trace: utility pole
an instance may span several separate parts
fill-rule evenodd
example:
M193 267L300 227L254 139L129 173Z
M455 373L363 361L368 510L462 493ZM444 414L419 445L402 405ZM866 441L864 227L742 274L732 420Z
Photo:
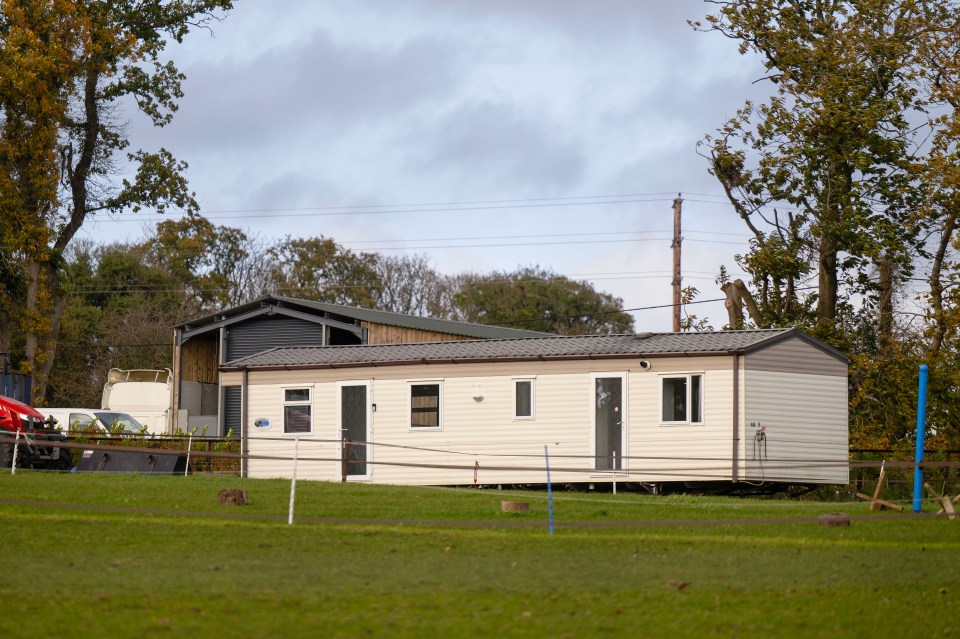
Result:
M674 230L672 246L673 250L673 332L679 332L681 325L681 304L682 300L681 291L681 246L682 242L681 229L681 219L682 203L681 194L673 201L674 222Z

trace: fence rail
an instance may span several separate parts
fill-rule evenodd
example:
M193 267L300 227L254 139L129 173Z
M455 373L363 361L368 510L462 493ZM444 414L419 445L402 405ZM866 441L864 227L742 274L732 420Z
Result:
M820 469L847 466L850 482L836 489L851 494L869 492L876 485L881 467L886 468L884 495L891 499L908 499L915 467L924 469L925 479L940 490L941 494L960 492L960 449L933 449L925 451L925 461L917 465L907 452L887 449L853 449L848 460L830 461L792 458L784 459L770 458L763 460L764 469L774 477L777 470ZM212 437L164 436L160 437L98 436L83 435L63 441L42 443L72 450L109 450L118 446L131 453L189 454L188 472L238 474L243 463L255 460L294 464L292 451L240 453L240 440ZM501 454L353 441L354 445L408 450L434 455L433 461L416 461L368 459L361 462L371 467L457 471L464 480L450 483L463 484L477 483L477 477L493 473L517 473L529 477L544 472L543 456L529 453ZM718 474L730 470L730 459L725 457L686 457L646 455L638 456L623 455L618 459L629 464L629 470L607 469L614 481L638 481L630 478L650 474L658 482L682 481L693 473L700 473L705 481L716 481ZM585 482L598 481L597 456L550 452L551 471L581 478ZM343 469L341 478L346 481L349 454L343 441L309 438L300 441L327 447L324 451L306 449L297 457L301 462L331 464ZM13 434L1 433L0 445L12 447L17 440ZM27 435L49 435L49 431L36 431ZM289 437L276 440L291 443ZM545 478L534 483L545 483ZM530 478L519 483L530 483Z

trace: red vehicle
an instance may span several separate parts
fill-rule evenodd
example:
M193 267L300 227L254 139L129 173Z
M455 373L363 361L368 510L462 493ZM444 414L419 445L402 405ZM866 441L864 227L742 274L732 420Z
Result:
M15 399L0 395L0 440L0 466L9 467L14 454L15 442L17 452L17 467L24 468L59 470L68 470L72 468L73 455L71 449L52 445L53 443L66 441L64 434L45 423L43 415L34 408ZM19 442L15 440L17 431L20 431Z

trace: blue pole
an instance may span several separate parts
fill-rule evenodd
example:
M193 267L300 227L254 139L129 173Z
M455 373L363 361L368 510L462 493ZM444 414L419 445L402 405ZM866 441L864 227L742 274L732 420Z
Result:
M550 480L549 458L548 447L547 445L544 446L545 452L545 458L547 482L548 503L549 523L549 533L552 537L554 533L553 508L552 495L552 486Z
M923 479L923 471L919 464L923 462L924 454L926 425L925 424L926 399L928 376L928 365L922 364L919 370L919 383L917 409L917 425L914 482L914 489L913 512L921 512Z

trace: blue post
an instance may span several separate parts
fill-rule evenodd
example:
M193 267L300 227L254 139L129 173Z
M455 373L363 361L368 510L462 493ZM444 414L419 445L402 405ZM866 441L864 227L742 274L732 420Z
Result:
M919 370L919 383L917 409L917 425L914 482L914 489L913 512L920 512L921 508L923 481L923 471L919 464L923 462L925 442L925 419L928 372L928 365L922 364Z
M550 480L549 458L548 447L547 445L544 446L545 452L546 475L547 479L548 507L549 519L549 532L552 537L554 531L553 513L552 490L552 486Z

